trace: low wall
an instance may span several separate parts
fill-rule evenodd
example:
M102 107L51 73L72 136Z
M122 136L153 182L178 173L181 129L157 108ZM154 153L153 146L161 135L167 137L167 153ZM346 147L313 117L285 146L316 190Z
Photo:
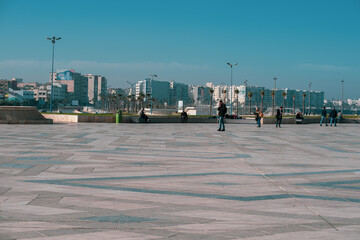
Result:
M149 123L216 123L217 121L216 119L210 118L205 118L207 117L201 118L193 118L189 117L186 122L182 121L183 120L179 117L168 117L154 116L150 116L149 119L150 120ZM137 116L125 116L127 117L123 117L123 123L139 123L139 117Z
M318 123L320 122L320 118L304 118L302 122L302 124L307 124ZM296 118L292 118L288 117L290 118L282 118L282 124L296 124ZM263 120L263 124L276 124L276 119L274 118L264 118Z
M320 122L320 116L318 119L317 117L307 118L305 117L303 120L302 124L312 124L316 123L319 124ZM360 118L354 118L356 119L350 118L345 118L341 120L340 123L360 123ZM296 118L282 118L282 124L296 124ZM263 124L276 124L276 119L274 118L264 118L263 120ZM328 124L329 123L329 119L327 119ZM337 119L336 120L337 122Z
M41 114L48 119L52 119L56 123L68 123L85 122L92 123L90 122L105 123L115 123L116 118L115 115L78 115L56 114ZM154 116L149 116L150 123L184 123L180 117ZM213 118L201 117L194 117L190 116L186 123L216 123L217 119ZM253 118L249 118L247 119L225 119L225 123L230 124L257 124ZM139 123L139 116L122 116L122 123ZM306 116L301 124L311 124L320 122L320 118L306 118ZM287 118L282 118L282 124L296 124L296 119L291 117ZM276 118L262 118L263 124L276 124ZM343 119L340 123L360 123L360 119Z
M116 118L115 115L106 115L108 116L100 115L78 115L78 122L89 122L106 123L115 123Z
M78 122L78 115L74 115L58 114L43 114L45 113L41 114L46 118L48 119L52 119L54 123L59 123L57 122L64 123L74 123Z
M76 115L58 114L43 114L43 116L49 119L51 119L56 123L68 123L85 122L92 123L90 122L107 123L115 123L115 116L94 115Z
M0 124L50 124L54 122L50 119L46 119L35 107L13 106L0 106Z

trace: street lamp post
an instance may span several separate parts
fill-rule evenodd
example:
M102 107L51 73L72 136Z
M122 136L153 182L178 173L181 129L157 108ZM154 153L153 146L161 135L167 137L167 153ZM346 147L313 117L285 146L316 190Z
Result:
M52 113L52 107L53 91L53 87L54 71L54 48L56 41L60 40L61 38L62 37L57 37L53 36L52 38L48 37L45 38L51 41L53 45L52 58L52 63L51 80L51 87L50 104L50 113Z
M341 111L344 116L344 80L341 80Z
M232 79L232 70L233 66L235 66L239 64L237 63L232 63L234 64L228 63L226 63L230 66L231 70L231 78L230 93L230 116L232 116L232 94L233 96L232 91L232 84L233 86Z
M311 84L312 84L310 81L309 86L309 116L311 113Z
M128 80L127 83L131 85L131 95L132 95L134 90L133 87L133 85L136 83L130 83ZM130 112L133 113L132 101L130 97Z
M274 93L276 89L276 83L277 77L275 77L273 78L274 82ZM274 96L274 100L275 110L276 108L276 93Z
M151 112L150 112L152 116L152 102L153 92L153 88L152 84L153 80L154 77L158 77L157 76L156 74L150 74L151 78L150 85L151 83L151 93L150 98L151 108Z
M247 82L249 81L245 80L244 83L244 88L245 86L244 93L244 102L243 111L243 115L245 115L246 100L247 88Z

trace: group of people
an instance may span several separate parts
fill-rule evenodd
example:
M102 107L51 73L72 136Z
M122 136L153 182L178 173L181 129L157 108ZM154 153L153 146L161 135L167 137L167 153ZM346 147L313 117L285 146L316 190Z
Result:
M227 108L225 104L222 100L219 101L218 114L218 118L219 126L218 131L225 131L225 127L224 120L227 110ZM329 115L330 119L330 125L331 127L333 123L336 128L336 121L339 123L342 118L342 114L341 111L337 112L333 107ZM280 107L277 111L275 116L276 120L276 128L281 128L282 118L284 113L283 108L284 107ZM255 115L255 119L257 123L257 127L260 128L261 126L261 120L263 117L262 109L256 108ZM322 114L320 122L320 126L321 126L325 119L325 122L326 126L328 126L327 121L327 114L325 106L322 111ZM298 120L302 120L304 119L301 112L299 111L296 115L296 119Z
M221 100L219 101L218 112L218 120L219 126L218 131L225 131L225 125L224 120L227 112L227 108L225 103ZM330 119L330 125L331 127L333 123L336 128L336 121L339 123L342 117L342 115L341 111L337 112L333 107L329 115ZM276 120L276 128L281 128L282 119L283 115L283 107L280 107L277 111L275 116ZM257 107L255 113L255 119L257 123L257 127L260 128L261 126L261 120L263 116L262 110ZM328 126L327 119L327 112L325 107L324 106L321 115L320 125L321 127L324 121L325 121L326 126ZM148 122L149 120L148 116L145 113L144 108L142 108L139 112L139 117L145 121L143 122ZM182 111L181 116L182 122L186 122L188 118L186 111ZM300 111L296 114L296 119L303 119L303 117Z
M336 120L339 123L342 118L342 114L340 110L338 113L335 109L336 108L332 108L329 115L330 121L330 126L332 126L333 122L335 127L336 127ZM327 121L327 112L325 107L323 107L321 114L320 126L322 126L322 122L323 123L325 119L325 122L326 126L328 126Z
M219 126L218 131L225 131L225 128L224 119L227 112L227 108L225 102L224 104L222 100L219 101L218 114L218 118ZM261 126L261 120L263 117L262 109L256 108L255 115L255 119L257 123L257 127L260 128ZM281 106L280 109L277 110L276 119L276 129L277 127L281 128L281 125L283 113L283 109Z
M279 110L278 108L277 111L275 118L276 118L276 128L281 128L282 119L283 113L283 109L281 106ZM257 106L255 113L255 119L257 123L257 127L261 128L261 120L263 117L263 115L262 110L260 110Z

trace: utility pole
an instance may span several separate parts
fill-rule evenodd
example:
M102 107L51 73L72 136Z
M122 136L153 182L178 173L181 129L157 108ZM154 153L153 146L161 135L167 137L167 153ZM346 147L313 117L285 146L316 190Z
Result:
M230 116L232 116L232 104L233 106L232 99L232 94L233 96L232 89L232 84L233 86L232 79L232 70L233 66L235 66L239 64L237 63L232 63L234 64L226 63L230 66L231 70L231 78L230 93Z
M150 98L151 104L151 116L152 114L152 105L153 91L153 78L158 76L155 74L150 74L151 78L150 82L151 80L151 98L150 96L151 100Z
M341 111L344 116L344 80L341 80Z
M243 115L245 115L246 102L247 88L247 82L249 81L245 80L244 83L245 87L244 92L244 102L243 111Z
M311 84L312 84L310 81L309 86L309 116L311 113Z
M61 37L57 37L53 36L52 38L48 37L45 38L51 41L53 45L52 56L52 63L51 80L51 87L50 104L50 113L52 113L52 109L53 93L53 87L54 71L54 48L56 41L57 41L61 39Z
M273 78L274 82L274 93L275 91L274 100L275 110L276 108L276 91L277 87L276 89L276 83L277 77L275 77Z

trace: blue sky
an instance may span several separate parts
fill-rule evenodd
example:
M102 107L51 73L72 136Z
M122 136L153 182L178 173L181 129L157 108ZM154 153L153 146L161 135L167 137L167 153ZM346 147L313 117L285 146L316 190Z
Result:
M114 1L82 1L78 0L46 1L38 0L34 1L0 0L0 78L22 77L26 81L47 82L51 66L51 43L44 37L59 36L63 38L55 45L55 68L74 68L77 72L99 74L108 78L108 82L111 87L128 87L127 81L134 82L145 78L151 73L159 75L158 80L197 84L209 82L230 84L230 70L225 62L236 62L240 64L233 69L233 83L242 84L246 78L249 84L273 88L273 76L278 77L277 88L286 88L307 89L308 83L312 81L312 89L325 91L325 97L338 99L341 95L341 79L345 80L344 94L346 98L360 98L360 0L334 1L277 1L220 1L200 0L164 1L160 0Z

